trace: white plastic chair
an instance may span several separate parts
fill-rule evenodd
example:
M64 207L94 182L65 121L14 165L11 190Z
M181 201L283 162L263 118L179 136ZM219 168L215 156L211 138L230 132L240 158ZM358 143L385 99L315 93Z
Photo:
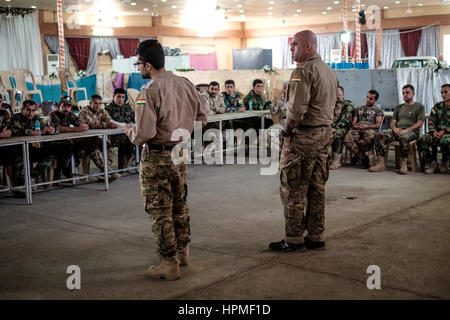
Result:
M9 101L9 94L11 95L11 99L10 103L13 110L16 106L15 95L15 90L12 86L10 80L10 71L5 70L7 71L0 71L0 94L7 97L8 98L3 101Z
M27 98L32 99L34 94L39 94L42 104L43 100L43 96L41 90L37 89L33 73L30 70L17 68L11 70L11 75L15 80L15 86L16 94L20 93L20 106ZM28 90L26 83L26 79L27 75L31 77L33 88Z
M61 88L61 95L62 97L64 92L67 92L68 96L70 96L75 104L77 104L77 92L79 91L83 91L85 95L85 100L88 100L87 92L85 87L78 87L74 78L69 69L65 68L57 68L58 76L60 80ZM73 83L73 87L69 87L69 81Z

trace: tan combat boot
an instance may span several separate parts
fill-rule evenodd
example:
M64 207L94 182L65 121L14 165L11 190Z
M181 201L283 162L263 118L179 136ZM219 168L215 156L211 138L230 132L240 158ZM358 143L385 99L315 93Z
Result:
M171 281L179 279L181 275L178 262L176 257L163 257L161 263L156 266L150 266L148 269L148 273L151 278L161 279L165 279Z
M334 159L330 167L331 170L333 170L337 169L341 167L341 162L342 154L337 153L333 153L333 159Z
M448 163L447 161L445 162L441 162L440 167L440 172L443 173L447 173L448 167Z
M425 170L425 173L428 174L433 174L438 168L437 163L433 162L429 165L429 168Z
M400 161L400 174L407 174L408 170L407 165L407 158L401 158Z
M188 243L185 248L181 250L177 250L177 258L179 262L180 266L188 266L189 262L189 256L190 248Z
M122 175L118 173L114 173L110 175L109 178L112 182L113 181L119 179L121 176Z
M376 165L369 168L370 173L371 172L375 172L384 171L386 170L385 162L385 158L383 157L378 157Z

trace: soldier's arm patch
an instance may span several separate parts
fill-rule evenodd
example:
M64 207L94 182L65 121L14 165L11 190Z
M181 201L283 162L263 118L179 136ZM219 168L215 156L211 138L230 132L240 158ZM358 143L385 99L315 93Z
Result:
M137 99L136 101L136 105L139 106L145 106L146 102L146 99Z
M291 80L292 83L297 83L301 82L301 77L292 77Z

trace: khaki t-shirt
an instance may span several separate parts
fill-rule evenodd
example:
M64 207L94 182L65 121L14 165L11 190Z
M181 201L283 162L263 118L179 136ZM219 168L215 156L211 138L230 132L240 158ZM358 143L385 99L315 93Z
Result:
M425 121L425 109L423 105L419 103L416 103L412 105L407 105L403 103L403 104L397 106L394 111L393 116L393 120L397 120L396 126L401 129L406 129L414 125L420 120Z
M382 117L384 114L382 110L379 107L375 106L370 107L366 106L361 106L354 110L354 115L356 115L358 120L357 121L358 124L363 125L371 125L376 123L376 118L378 117Z

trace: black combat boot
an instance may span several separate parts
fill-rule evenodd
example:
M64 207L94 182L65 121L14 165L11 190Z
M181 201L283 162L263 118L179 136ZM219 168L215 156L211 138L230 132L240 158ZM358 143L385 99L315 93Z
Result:
M306 249L313 250L325 250L325 242L323 241L313 241L308 238L308 237L304 237L304 242Z
M273 242L269 244L269 248L274 251L293 252L300 252L305 251L305 245L303 244L295 244L286 242L282 240L278 242Z

